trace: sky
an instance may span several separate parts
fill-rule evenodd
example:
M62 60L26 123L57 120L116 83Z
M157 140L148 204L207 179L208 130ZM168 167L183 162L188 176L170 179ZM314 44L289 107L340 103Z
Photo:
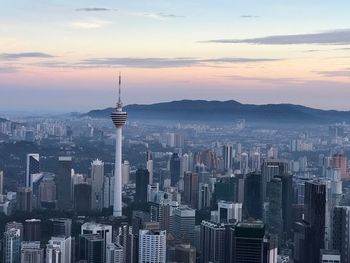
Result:
M122 72L122 99L125 104L139 103L146 104L183 99L236 100L245 103L263 104L268 103L291 103L326 109L350 110L350 2L345 0L330 1L310 0L215 0L101 0L97 1L83 0L15 0L7 1L3 0L0 7L0 110L37 111L83 111L114 106L117 99L118 72Z

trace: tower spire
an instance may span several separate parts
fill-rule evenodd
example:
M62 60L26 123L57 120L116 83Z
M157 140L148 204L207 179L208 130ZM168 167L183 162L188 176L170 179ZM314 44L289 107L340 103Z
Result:
M121 111L122 109L121 94L121 72L119 72L119 79L118 84L119 88L118 93L118 97L117 110Z

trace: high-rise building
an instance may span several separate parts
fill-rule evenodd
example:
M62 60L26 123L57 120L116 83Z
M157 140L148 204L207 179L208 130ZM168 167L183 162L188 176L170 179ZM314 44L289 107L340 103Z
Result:
M127 263L131 263L135 262L135 257L134 253L135 249L134 239L133 230L127 223L122 223L120 227L117 230L116 243L120 245L122 247L123 253L123 262Z
M40 247L40 241L35 241L37 242L22 242L21 245L21 263L44 263L44 249Z
M104 263L105 261L105 244L104 240L101 236L100 234L84 234L79 236L78 255L79 260L83 262L90 263Z
M122 184L124 185L129 184L130 178L130 163L126 160L124 160L122 166Z
M55 207L56 205L56 185L54 177L44 177L40 183L39 186L39 198L40 206L43 207Z
M326 203L327 198L326 189L326 184L319 181L311 181L305 183L305 198L304 202L305 216L305 221L309 223L311 228L311 241L312 247L311 252L311 256L309 260L310 263L318 263L320 260L320 249L324 249L325 245L326 209L327 204Z
M101 211L103 207L103 191L104 171L104 164L101 160L97 159L91 163L91 184L92 188L91 195L91 202L92 200L91 207L94 211L95 210Z
M238 222L242 221L242 205L241 203L237 203L226 201L219 201L218 204L218 223L223 223Z
M107 244L106 259L105 263L124 263L123 247L121 245L114 243L109 243L111 244Z
M72 232L71 230L72 228L72 219L66 218L53 218L55 219L51 219L52 225L52 236L71 236Z
M64 258L62 258L61 246L54 244L47 244L46 247L46 258L45 263L62 263L64 262Z
M320 255L320 262L323 263L339 263L344 262L338 250L322 249L321 248Z
M198 207L198 198L199 182L198 173L186 172L184 175L184 202L192 208L195 209L199 208Z
M110 243L112 243L112 226L110 225L100 224L88 222L89 223L84 223L81 227L81 235L86 235L95 234L99 235L102 239L104 244L103 253L103 260L105 257L106 245Z
M46 251L46 258L49 258L50 261L46 261L54 263L56 262L63 263L71 263L72 247L72 241L71 237L66 237L62 236L60 237L52 237L48 242L47 248ZM58 261L54 261L58 259L60 260Z
M200 183L199 185L198 198L198 208L199 210L210 207L211 193L210 189L209 184Z
M147 151L146 166L147 171L148 169L149 175L149 184L153 184L153 156L151 151Z
M18 189L17 187L17 192L16 196L17 202L17 210L30 213L32 210L32 189L29 187L19 187Z
M222 177L216 181L214 186L213 201L214 204L220 200L224 201L228 201L237 202L238 197L238 193L237 188L238 188L237 179L234 177Z
M251 218L256 220L259 219L261 220L263 215L263 211L262 213L263 208L262 203L263 205L262 194L262 177L261 173L255 172L254 172L247 175L245 180L244 189L244 194L245 194L243 207L246 218Z
M241 154L240 163L240 169L241 173L245 175L246 174L249 172L249 155L245 152Z
M125 124L127 119L127 113L122 109L123 105L121 101L121 75L119 75L119 95L118 102L116 106L116 109L112 112L111 117L114 124L116 128L116 152L115 156L114 187L114 195L113 216L118 217L122 216L122 128Z
M233 149L232 145L224 145L223 148L224 167L225 171L226 170L232 169L233 165L232 166L233 154Z
M213 262L222 263L229 262L229 254L230 248L229 249L230 228L234 225L230 224L223 224L206 221L202 221L200 228L200 262L206 263Z
M138 169L136 172L136 185L135 202L142 203L146 203L147 201L147 192L149 181L149 171L146 169Z
M170 172L171 186L176 186L179 181L181 176L180 173L180 169L181 163L180 158L178 154L179 153L173 153L171 158L170 161Z
M259 152L254 152L252 155L251 159L252 165L251 163L251 168L253 172L258 171L260 171L261 167L261 157Z
M333 209L332 224L332 248L337 250L340 252L342 263L350 263L350 239L349 241L350 233L350 206L338 206Z
M261 167L262 173L262 190L263 202L268 201L268 185L272 178L273 178L277 176L282 176L288 173L288 164L289 163L284 160L272 159L268 159L263 161L262 168Z
M196 243L195 242L195 231L194 233L195 225L195 210L190 208L187 206L178 206L174 211L174 236L176 240L184 241L188 241L192 244Z
M243 222L237 224L232 230L231 242L232 246L231 254L232 258L231 262L240 263L244 263L248 262L253 263L259 263L264 262L277 263L277 248L276 243L269 239L265 237L265 228L263 223L259 222Z
M57 174L55 179L56 183L57 195L57 205L59 210L68 210L72 208L72 181L71 176L72 162L72 158L70 157L59 157L58 164Z
M303 222L296 222L294 228L294 242L293 259L295 263L308 263L310 262L312 246L311 241L311 227L309 223L305 221L301 221Z
M92 190L91 184L90 184L86 182L82 182L84 183L79 183L74 185L74 206L75 210L79 213L85 213L91 211L91 188Z
M24 236L23 240L26 241L30 241L32 242L41 240L41 220L39 219L26 219L24 223Z
M346 180L349 179L349 173L347 163L347 156L342 154L336 154L332 156L331 162L331 166L332 168L336 168L340 170L341 178L342 180Z
M4 176L3 171L0 171L0 195L3 195L4 193Z
M146 262L159 263L166 263L166 231L156 231L144 230L140 230L139 237L139 262L146 263Z
M283 224L282 217L282 180L279 178L275 177L270 180L269 187L269 206L267 218L269 232L274 235L279 235L277 236L282 237Z
M191 244L179 244L175 245L175 262L190 263L195 263L196 261L196 249L195 247L190 245Z
M40 158L39 154L36 153L26 154L26 187L32 187L32 174L35 174L40 172Z
M21 249L21 230L18 228L9 228L11 229L7 229L4 233L3 242L3 248L4 254L3 252L4 258L4 263L20 263L20 258L21 252L20 247Z
M114 176L105 176L104 179L104 184L103 189L104 193L103 198L104 207L107 208L109 208L113 206L114 198Z

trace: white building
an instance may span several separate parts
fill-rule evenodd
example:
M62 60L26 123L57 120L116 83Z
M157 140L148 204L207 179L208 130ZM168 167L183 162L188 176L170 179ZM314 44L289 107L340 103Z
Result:
M139 235L139 263L146 263L150 262L155 263L166 263L166 231L156 231L144 230L140 230Z
M237 222L243 221L242 220L242 203L237 203L225 201L219 201L218 204L218 223L232 222L233 220Z
M53 237L50 239L48 243L46 255L49 256L49 260L53 260L51 261L46 261L47 263L51 262L55 262L54 260L58 258L60 258L60 259L59 263L71 263L71 237L65 237L61 236L63 237Z
M108 244L107 243L106 252L106 263L124 263L123 248L123 247L118 244L112 243Z

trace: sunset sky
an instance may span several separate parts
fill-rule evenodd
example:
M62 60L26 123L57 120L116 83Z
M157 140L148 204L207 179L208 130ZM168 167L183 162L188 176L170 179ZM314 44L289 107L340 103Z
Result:
M350 1L290 0L134 0L121 1L57 0L13 0L0 2L0 110L25 110L82 111L115 105L118 72L123 71L123 104L140 103L150 103L182 99L235 100L245 103L294 103L318 108L350 110Z

